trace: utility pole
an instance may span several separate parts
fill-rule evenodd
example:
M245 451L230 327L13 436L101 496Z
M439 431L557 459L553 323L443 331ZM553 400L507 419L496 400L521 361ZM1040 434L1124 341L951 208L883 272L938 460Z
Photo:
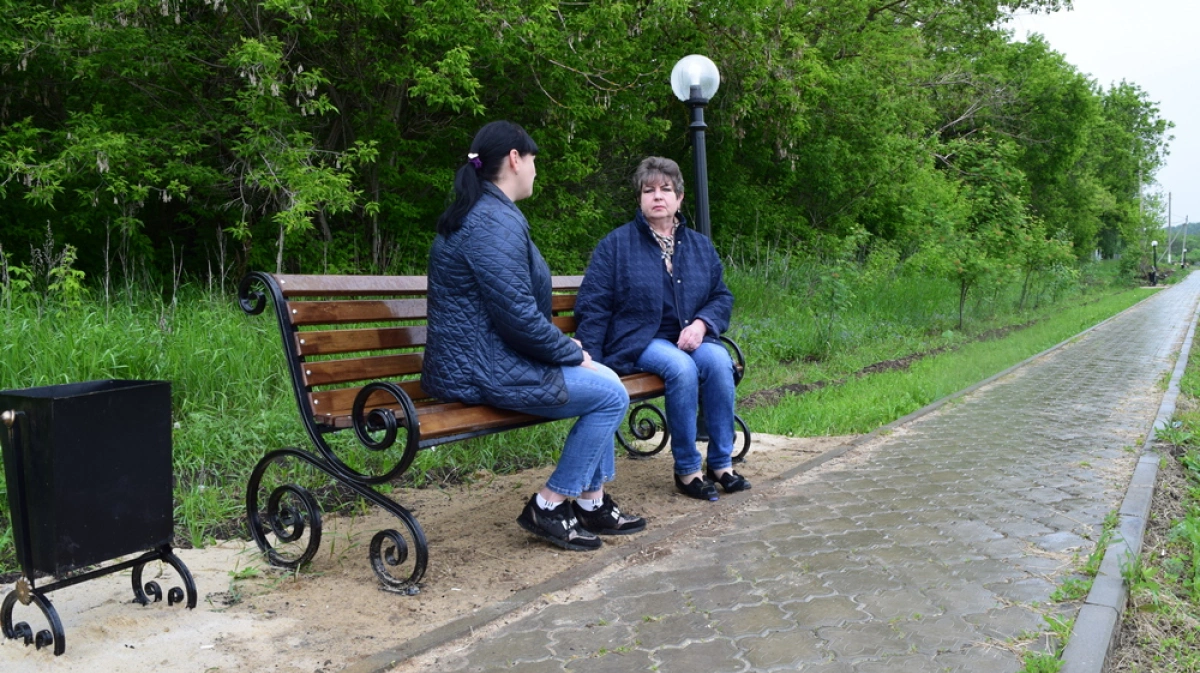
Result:
M1168 192L1168 217L1167 221L1168 243L1167 249L1168 251L1168 258L1167 262L1169 266L1172 262L1171 255L1172 246L1174 238L1172 235L1171 222L1172 224L1171 215L1171 202L1172 196L1171 192Z

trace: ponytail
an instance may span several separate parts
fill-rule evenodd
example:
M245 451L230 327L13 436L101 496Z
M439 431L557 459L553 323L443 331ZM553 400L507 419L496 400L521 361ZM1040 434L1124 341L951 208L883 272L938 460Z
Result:
M454 200L439 217L437 224L438 235L448 236L461 228L463 218L467 215L484 192L484 181L494 182L498 179L501 169L511 150L516 149L520 155L538 154L538 148L530 136L517 124L506 121L494 121L482 127L475 136L465 162L457 170L454 183Z

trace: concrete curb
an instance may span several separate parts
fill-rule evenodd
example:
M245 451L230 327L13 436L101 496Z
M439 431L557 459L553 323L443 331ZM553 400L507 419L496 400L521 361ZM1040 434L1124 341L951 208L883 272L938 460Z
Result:
M1061 657L1062 665L1059 673L1103 673L1120 628L1129 593L1121 569L1132 560L1139 558L1157 479L1160 456L1150 448L1155 440L1157 429L1167 425L1174 413L1177 399L1180 393L1179 384L1186 367L1200 315L1193 306L1192 321L1177 357L1172 376L1156 417L1146 434L1143 453L1139 460L1118 513L1119 521L1116 533L1106 549L1092 587L1079 612Z

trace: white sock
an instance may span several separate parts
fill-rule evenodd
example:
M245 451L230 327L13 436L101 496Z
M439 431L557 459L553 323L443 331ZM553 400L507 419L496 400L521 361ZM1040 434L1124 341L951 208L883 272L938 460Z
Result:
M544 510L553 510L564 501L553 502L546 500L540 493L536 495L536 501L539 507Z
M603 497L596 499L592 499L576 498L576 503L578 503L583 510L589 512L597 510L603 503Z

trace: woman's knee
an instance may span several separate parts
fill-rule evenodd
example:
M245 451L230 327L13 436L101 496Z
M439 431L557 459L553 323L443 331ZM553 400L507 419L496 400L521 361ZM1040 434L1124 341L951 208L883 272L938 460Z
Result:
M693 358L697 369L702 377L707 378L714 375L723 377L727 376L732 378L734 365L728 352L723 346L704 342L696 351Z
M603 410L613 412L618 412L623 415L629 404L630 399L627 391L619 376L607 369L599 372L593 382L596 387L602 390L602 394L598 396L597 410Z
M660 360L660 376L667 381L685 383L697 381L699 377L699 370L696 362L688 354L681 350L675 349L674 352Z

